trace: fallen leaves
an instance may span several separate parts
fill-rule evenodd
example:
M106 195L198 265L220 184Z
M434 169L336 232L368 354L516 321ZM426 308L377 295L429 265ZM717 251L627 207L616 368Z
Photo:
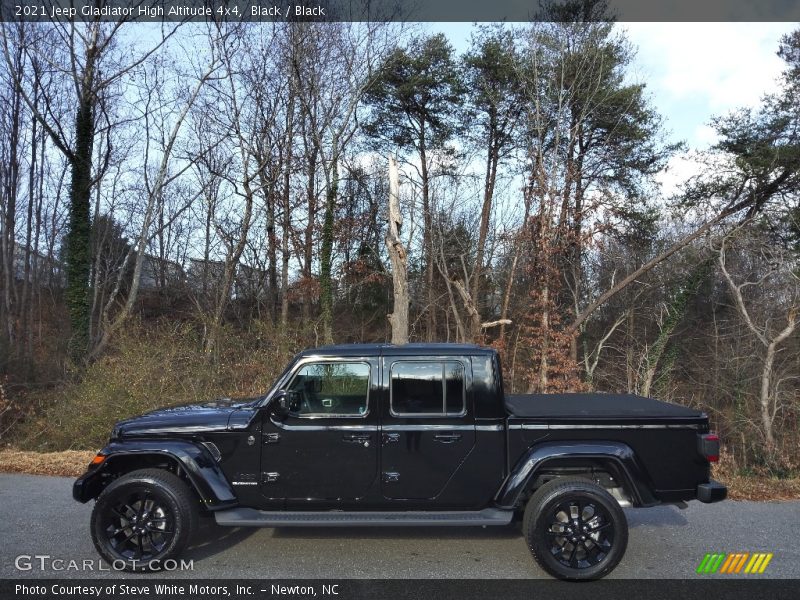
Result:
M43 453L8 449L0 450L0 472L60 476L71 476L76 477L85 472L88 465L97 452L90 451L67 451Z

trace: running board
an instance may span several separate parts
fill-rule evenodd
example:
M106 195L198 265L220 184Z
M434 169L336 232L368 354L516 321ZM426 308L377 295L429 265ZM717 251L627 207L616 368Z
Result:
M434 512L430 511L388 511L384 512L372 511L261 511L250 508L235 508L213 512L217 523L222 526L247 527L304 527L321 526L328 527L351 526L469 526L508 525L513 517L513 512L494 508L489 508L479 511Z

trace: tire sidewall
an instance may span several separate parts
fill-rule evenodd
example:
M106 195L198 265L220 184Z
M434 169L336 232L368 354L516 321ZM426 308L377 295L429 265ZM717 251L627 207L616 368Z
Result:
M530 549L543 569L553 576L561 579L576 580L592 580L602 578L613 570L623 558L627 546L628 532L627 520L619 504L602 488L594 489L593 485L584 485L576 483L570 486L562 484L537 497L532 498L531 508L534 512L528 516L524 533ZM563 565L550 553L551 541L545 533L552 524L552 513L557 505L570 498L582 498L600 504L613 523L614 531L614 539L611 550L598 564L586 568L576 569Z
M172 557L182 550L188 540L191 528L188 515L183 514L179 500L170 486L155 478L143 477L124 477L111 484L99 497L92 512L91 523L92 540L99 554L112 568L134 572L157 571L163 568L164 561ZM174 525L175 533L166 548L160 553L145 561L134 561L116 553L109 541L103 526L103 519L119 499L137 491L146 491L160 502L171 514Z

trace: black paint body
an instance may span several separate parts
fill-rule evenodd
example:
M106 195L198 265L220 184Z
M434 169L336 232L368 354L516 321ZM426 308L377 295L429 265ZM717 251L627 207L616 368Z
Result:
M97 496L108 481L130 469L163 464L184 473L210 511L238 506L270 510L372 510L376 511L518 509L530 488L547 475L571 469L609 472L628 492L634 505L643 506L698 498L698 487L709 482L710 464L698 449L698 436L708 431L708 419L704 413L676 407L663 410L602 410L610 404L602 394L585 396L586 407L571 415L535 408L548 405L549 397L516 398L506 406L499 361L495 350L471 345L439 344L411 344L400 347L388 345L346 345L308 350L298 355L264 396L244 401L225 400L160 410L118 423L107 447L100 452L108 457L76 481L73 496L82 503ZM352 416L278 416L271 402L305 364L355 362L370 365L366 412ZM463 366L464 412L432 416L399 416L392 411L390 376L395 361L431 362ZM508 413L515 406L525 417Z

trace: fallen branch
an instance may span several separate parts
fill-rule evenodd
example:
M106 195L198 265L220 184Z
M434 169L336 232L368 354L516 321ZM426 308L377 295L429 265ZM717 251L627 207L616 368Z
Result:
M502 325L508 325L512 324L512 320L508 319L500 319L498 320L489 322L485 322L480 325L482 329L490 328Z

